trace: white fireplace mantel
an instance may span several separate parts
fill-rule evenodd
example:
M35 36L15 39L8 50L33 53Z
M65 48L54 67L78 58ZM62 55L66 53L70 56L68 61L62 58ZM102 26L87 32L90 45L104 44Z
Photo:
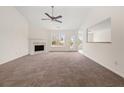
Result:
M29 39L29 54L32 55L42 53L46 53L47 51L47 45L46 40L40 39ZM44 45L44 50L42 51L35 51L35 45Z

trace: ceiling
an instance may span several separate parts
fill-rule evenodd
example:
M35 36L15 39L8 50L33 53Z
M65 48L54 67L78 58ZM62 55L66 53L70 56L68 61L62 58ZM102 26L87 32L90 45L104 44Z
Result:
M53 29L51 30L58 29L63 30L74 29L72 30L77 29L79 29L81 25L85 20L88 12L90 9L89 7L73 6L55 6L54 10L54 14L55 16L62 15L62 19L59 19L64 23L60 23L48 20L46 21L41 20L42 18L46 18L47 17L44 13L46 12L50 14L51 14L51 7L49 6L17 6L16 9L25 16L31 26L39 27L43 29Z

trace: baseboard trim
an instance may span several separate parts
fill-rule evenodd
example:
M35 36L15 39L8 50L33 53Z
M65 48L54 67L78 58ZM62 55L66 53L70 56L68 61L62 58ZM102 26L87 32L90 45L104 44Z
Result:
M95 62L100 65L104 67L114 73L123 78L124 78L124 75L123 75L120 73L112 69L105 65L98 62L92 58L87 55L88 54L78 52L81 54L87 57Z
M26 54L21 56L20 56L8 61L0 62L0 65L10 62L14 61L15 60L23 57L28 55L30 54Z
M48 51L51 52L79 52L75 50L76 51Z

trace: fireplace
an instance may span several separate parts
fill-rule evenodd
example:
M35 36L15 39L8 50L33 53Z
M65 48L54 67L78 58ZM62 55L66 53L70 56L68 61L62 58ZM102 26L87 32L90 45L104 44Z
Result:
M29 44L30 51L29 49L29 54L34 55L34 54L45 53L47 52L47 47L46 49L47 44L45 40L39 39L30 39L30 44L29 42L30 46Z
M35 49L35 52L41 51L44 51L44 45L35 45L34 49L35 47L34 51Z

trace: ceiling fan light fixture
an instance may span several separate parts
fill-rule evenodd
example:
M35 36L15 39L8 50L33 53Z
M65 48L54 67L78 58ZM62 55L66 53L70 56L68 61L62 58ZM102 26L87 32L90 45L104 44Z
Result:
M54 10L53 12L54 8L54 6L51 6L52 10L52 14L51 15L47 13L43 13L49 18L44 18L41 20L49 20L61 23L63 22L57 19L59 19L63 17L60 15L55 17L53 14Z

